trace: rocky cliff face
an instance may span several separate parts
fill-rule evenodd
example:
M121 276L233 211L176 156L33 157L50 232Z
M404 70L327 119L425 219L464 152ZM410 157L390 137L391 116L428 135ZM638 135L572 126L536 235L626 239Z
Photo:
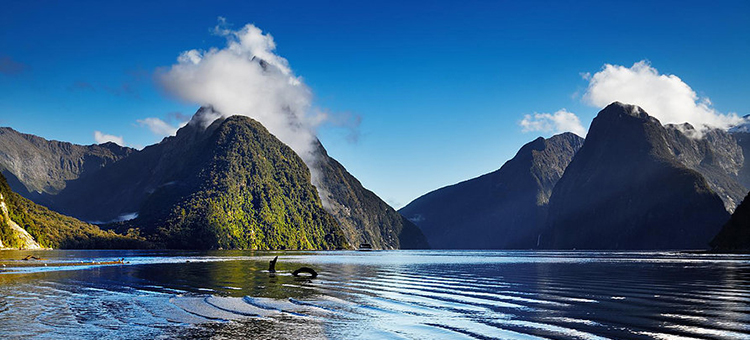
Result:
M550 198L548 219L541 242L544 248L562 249L703 249L729 216L721 199L711 188L703 175L682 163L691 164L701 154L710 154L710 152L674 143L675 138L690 145L696 145L675 134L637 106L613 103L600 112L591 124L586 140L555 187Z
M736 141L742 150L746 160L740 168L738 172L737 181L744 187L750 191L750 161L747 161L750 156L750 132L745 129L741 129L734 131L730 131L731 134ZM750 116L746 116L746 118L750 118Z
M547 204L553 189L573 157L583 143L583 139L571 133L564 133L547 139L539 138L523 146L514 158L505 163L499 170L467 181L433 191L415 200L399 211L421 228L433 248L446 249L528 249L537 247L537 234L546 217Z
M747 188L740 182L740 173L744 166L745 162L744 152L734 135L720 129L705 129L699 137L695 134L695 129L688 123L680 125L665 125L668 147L678 161L685 166L700 173L707 181L712 191L716 192L724 203L726 210L731 213L742 200L747 192Z

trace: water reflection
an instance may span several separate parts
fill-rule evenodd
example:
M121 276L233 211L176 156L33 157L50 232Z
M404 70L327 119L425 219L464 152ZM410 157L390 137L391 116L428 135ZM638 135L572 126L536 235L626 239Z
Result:
M208 252L142 251L42 251L34 253L51 266L30 269L6 268L0 273L0 339L477 339L544 339L750 338L750 257L743 255L702 255L668 252L508 252L486 251L313 252L267 252L217 251ZM110 266L53 266L68 262L105 261L123 257L130 264ZM290 272L307 265L320 273L315 279L295 277ZM22 259L28 252L0 251L0 260ZM268 274L268 261L279 254L276 274Z

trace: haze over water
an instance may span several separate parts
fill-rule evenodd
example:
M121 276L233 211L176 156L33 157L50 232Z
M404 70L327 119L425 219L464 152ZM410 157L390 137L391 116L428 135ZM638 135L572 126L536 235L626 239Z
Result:
M0 339L426 339L601 339L636 339L689 338L750 339L750 255L706 255L666 252L404 251L270 252L219 251L204 252L104 251L38 251L45 263L109 261L123 257L130 264L111 266L82 266L23 268L5 268L0 271ZM311 266L321 274L315 279L293 277L290 272L302 266ZM0 251L0 260L23 258L28 252ZM276 275L268 274L268 261L279 253Z

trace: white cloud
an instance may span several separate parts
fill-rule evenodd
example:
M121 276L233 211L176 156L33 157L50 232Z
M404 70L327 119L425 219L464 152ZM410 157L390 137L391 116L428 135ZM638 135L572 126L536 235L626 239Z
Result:
M227 116L237 114L249 116L259 121L273 134L297 152L311 168L315 158L313 144L315 140L316 128L328 119L327 114L317 110L312 105L313 93L300 77L294 75L286 59L276 54L276 45L272 36L249 24L236 31L226 29L226 21L219 17L219 24L213 32L226 38L227 44L223 49L213 48L206 50L189 50L181 53L175 65L157 72L157 79L166 91L181 100L205 106L211 106L220 114L208 113L199 121L205 126L222 115ZM160 132L173 131L158 125ZM149 126L157 127L158 122L152 121Z
M713 108L710 100L706 97L700 98L694 90L677 76L661 74L646 61L635 62L631 68L622 66L607 64L598 72L592 75L581 75L590 82L582 99L585 103L601 108L606 106L615 101L641 106L650 115L660 120L661 124L681 124L687 122L700 130L708 126L718 128L727 129L744 121L734 113L722 114Z
M151 132L160 137L173 136L177 133L178 128L168 123L161 119L157 118L138 119L137 121L140 125L148 127Z
M532 115L528 114L519 122L522 127L522 132L529 132L536 131L555 134L565 132L571 132L585 138L586 130L582 125L579 118L573 113L569 112L562 108L553 114L545 113L535 113Z
M95 141L97 144L101 144L109 142L112 142L117 144L121 146L125 146L125 143L122 136L118 136L107 134L105 134L99 131L94 131L94 137Z

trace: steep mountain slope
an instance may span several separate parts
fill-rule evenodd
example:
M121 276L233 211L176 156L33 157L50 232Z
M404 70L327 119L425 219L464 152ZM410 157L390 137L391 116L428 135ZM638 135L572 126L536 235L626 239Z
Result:
M362 243L370 243L374 249L424 249L429 247L425 237L420 229L407 220L372 192L364 188L358 180L354 177L337 161L329 156L322 145L318 142L318 165L320 178L316 184L326 209L337 219L349 242L355 248Z
M746 188L750 190L750 161L747 161L750 156L750 131L748 131L747 127L738 130L730 131L733 137L741 148L745 157L745 161L739 170L737 178L738 182ZM750 115L744 117L746 118L750 118Z
M52 211L29 200L12 191L4 176L0 175L0 247L29 249L50 248L65 248L70 249L93 248L101 249L122 248L147 248L152 246L135 236L123 236L110 232L102 230L98 227Z
M603 109L592 122L586 140L553 190L550 198L548 219L542 239L542 247L557 249L707 249L707 244L729 216L722 202L701 174L683 165L675 154L669 131L639 107L615 102Z
M13 190L27 197L44 198L49 194L53 195L59 193L66 185L66 181L72 180L83 177L95 172L103 167L127 156L135 150L112 143L98 145L80 146L65 142L51 141L32 135L20 133L4 126L0 131L0 171L5 175Z
M710 243L712 250L726 252L735 252L737 251L746 252L750 251L750 193L736 209L727 223L723 226L721 230Z
M446 249L525 249L536 247L538 230L546 217L546 206L553 188L563 173L568 164L583 143L583 139L571 133L564 133L547 139L539 138L523 146L513 158L507 162L497 171L431 192L415 200L399 211L422 229L432 247Z
M168 138L103 169L93 178L72 183L60 194L70 198L77 195L82 198L73 206L82 213L108 214L111 218L124 210L138 211L137 219L108 226L120 232L134 232L161 246L170 248L235 249L325 249L346 248L347 244L335 219L324 210L305 164L291 149L273 136L259 123L247 117L234 116L216 120L206 129L196 123L191 123L179 130L176 136ZM95 209L122 201L118 208L107 210Z
M747 188L740 181L740 174L745 162L744 151L735 135L723 130L710 128L702 131L700 137L695 136L695 131L692 125L686 123L681 125L665 125L668 145L678 161L687 167L700 173L707 181L712 191L716 192L725 204L725 209L731 214L747 193Z

